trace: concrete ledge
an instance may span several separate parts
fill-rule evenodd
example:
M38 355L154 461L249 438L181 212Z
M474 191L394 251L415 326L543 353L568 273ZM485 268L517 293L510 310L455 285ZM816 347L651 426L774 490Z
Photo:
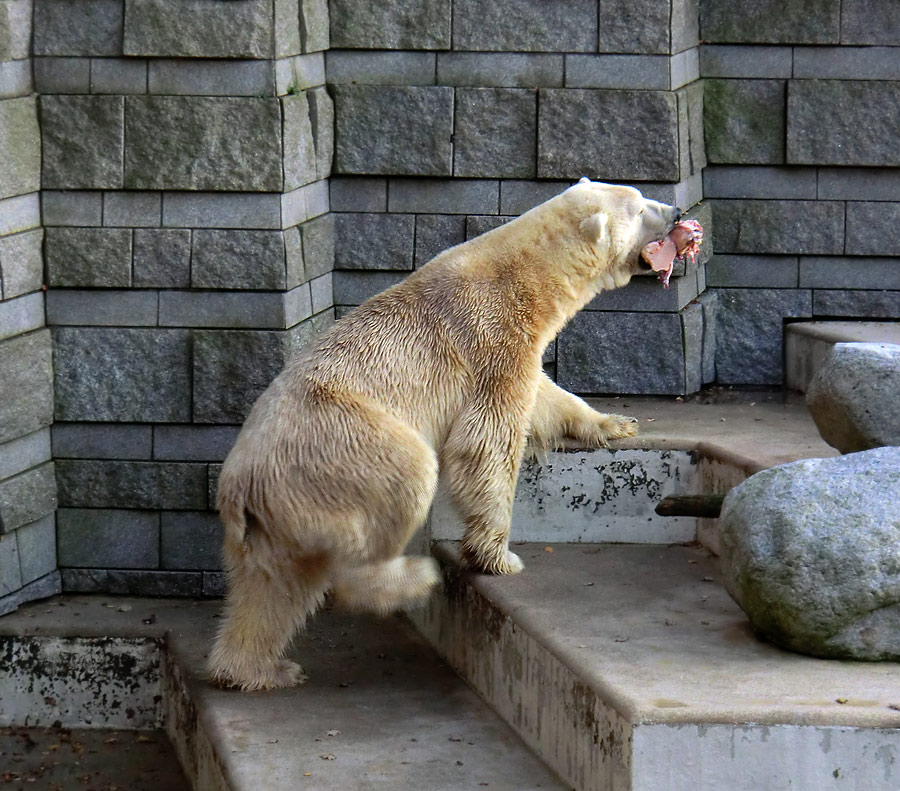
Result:
M843 342L883 343L900 344L900 322L830 321L794 322L787 325L785 333L785 383L788 388L804 393L809 383L834 345Z
M111 721L98 695L107 679L110 693L116 693L115 657L128 651L141 653L141 689L150 707L139 711L151 725L163 722L193 787L217 791L292 791L299 787L313 789L373 787L451 791L485 786L496 791L563 791L567 787L523 746L516 735L433 652L403 618L350 617L330 612L322 613L299 642L310 681L296 689L250 695L215 689L203 681L203 665L218 617L219 603L95 596L67 596L27 608L0 621L0 643L22 648L52 641L85 664L92 653L104 678L85 673L86 683L70 685L78 699L96 710L95 726ZM66 674L60 670L54 699L63 707L67 701ZM36 686L29 703L50 714L40 686ZM9 677L4 675L0 687L4 701L8 700ZM19 718L7 717L5 722L19 724ZM118 694L110 694L109 703L119 700ZM81 712L73 710L67 724Z
M723 788L722 777L737 791L778 787L766 774L763 785L746 761L777 767L781 781L789 776L792 787L812 791L841 788L835 767L847 767L870 788L888 791L896 786L895 768L863 759L872 750L896 751L900 742L900 714L894 709L896 664L828 662L790 654L756 640L743 614L715 581L718 575L714 560L702 549L687 547L590 546L527 544L514 548L524 558L526 572L514 577L493 577L466 572L459 567L454 544L442 544L436 550L445 570L445 593L414 619L425 636L440 652L568 783L580 789L664 788L668 791L710 791ZM795 754L800 748L807 757L801 764ZM708 742L702 737L712 729L716 737ZM680 769L668 771L674 759Z

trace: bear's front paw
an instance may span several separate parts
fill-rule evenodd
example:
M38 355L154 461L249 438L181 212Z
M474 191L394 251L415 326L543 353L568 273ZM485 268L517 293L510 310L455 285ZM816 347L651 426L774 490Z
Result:
M638 433L638 422L635 418L619 415L598 413L594 419L587 425L583 425L575 432L576 438L590 447L602 447L607 445L610 440L634 436Z

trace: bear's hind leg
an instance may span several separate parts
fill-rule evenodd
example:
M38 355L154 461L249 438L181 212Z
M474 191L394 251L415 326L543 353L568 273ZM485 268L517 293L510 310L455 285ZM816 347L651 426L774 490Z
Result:
M303 683L307 677L299 665L282 657L298 628L302 627L307 617L321 606L330 578L328 563L325 558L305 558L292 563L288 561L266 562L248 555L260 549L258 544L237 558L229 573L229 588L225 605L224 619L208 661L209 678L217 685L251 691L293 686Z
M384 614L421 603L440 579L437 562L431 557L398 557L393 559L361 566L345 568L337 572L334 588L335 599L338 604L350 609L368 611Z

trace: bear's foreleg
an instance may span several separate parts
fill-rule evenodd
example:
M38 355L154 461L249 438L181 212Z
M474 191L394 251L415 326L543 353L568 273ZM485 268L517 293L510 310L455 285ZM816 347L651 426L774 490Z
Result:
M442 450L442 468L453 500L466 525L462 546L463 559L473 568L492 574L513 574L525 568L520 558L508 549L513 496L525 442L525 410L509 409L509 405L479 404L464 410L455 423Z
M561 446L565 438L573 439L589 448L605 447L609 440L636 435L638 428L636 419L624 416L597 412L581 399L559 387L543 373L539 382L537 396L531 415L528 436L528 453L535 456Z

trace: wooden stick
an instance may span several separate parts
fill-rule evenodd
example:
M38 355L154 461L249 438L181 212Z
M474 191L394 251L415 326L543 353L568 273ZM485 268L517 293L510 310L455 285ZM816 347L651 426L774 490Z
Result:
M659 516L686 516L702 518L716 518L720 515L722 503L724 498L724 494L710 494L706 495L677 495L664 498L657 504L655 511Z

